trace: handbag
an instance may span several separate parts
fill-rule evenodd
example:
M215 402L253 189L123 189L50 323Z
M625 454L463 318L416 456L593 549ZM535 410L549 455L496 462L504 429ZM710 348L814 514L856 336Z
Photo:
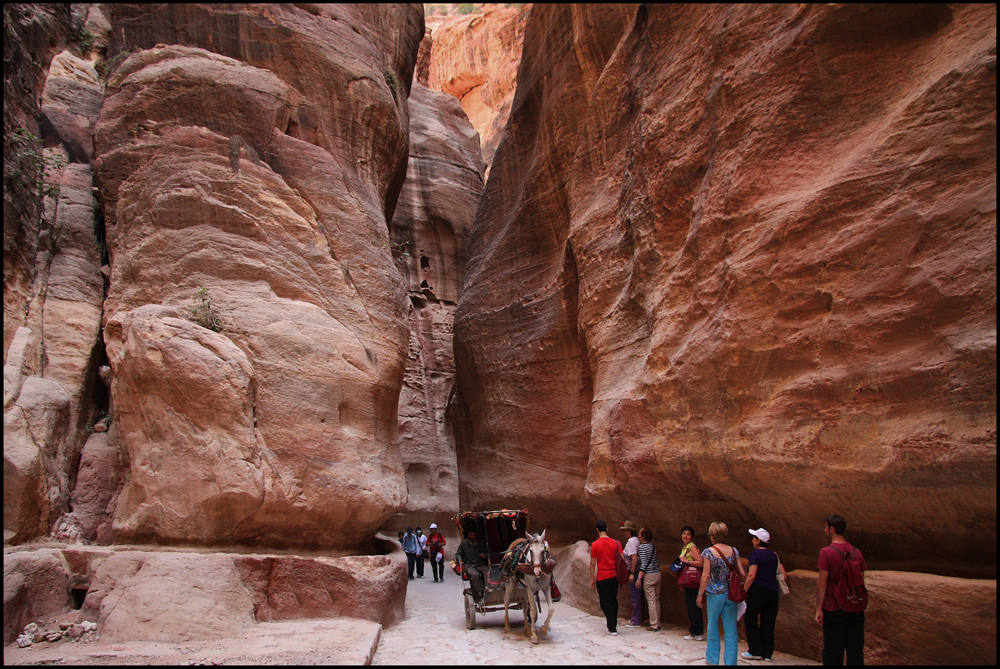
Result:
M616 555L616 577L620 587L626 585L629 581L629 565L622 552L618 552Z
M779 558L778 560L779 568L776 572L776 578L778 585L779 591L781 595L789 595L790 591L789 587L787 583L786 576L781 572L780 567L781 563Z
M745 601L747 597L747 594L740 578L738 570L735 563L735 548L729 558L726 559L727 564L730 568L730 582L728 600L738 603ZM732 562L730 563L730 557Z
M696 589L700 588L702 573L701 569L690 565L682 565L676 575L679 587L687 589ZM676 560L679 562L680 558Z
M678 576L678 584L682 587L688 589L698 589L700 586L702 575L701 569L690 565L685 565Z

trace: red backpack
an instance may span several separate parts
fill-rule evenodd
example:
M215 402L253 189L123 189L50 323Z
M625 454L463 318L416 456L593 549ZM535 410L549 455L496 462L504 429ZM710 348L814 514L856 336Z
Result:
M854 559L857 551L853 546L850 558L846 553L842 553L842 571L838 582L835 587L834 593L835 599L840 609L846 612L860 612L866 609L868 601L868 594L864 582L864 575L859 562Z

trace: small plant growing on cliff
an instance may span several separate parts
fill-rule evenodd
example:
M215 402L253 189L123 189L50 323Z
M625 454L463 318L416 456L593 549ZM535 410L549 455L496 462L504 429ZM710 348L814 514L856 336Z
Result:
M192 317L194 322L207 329L217 332L221 332L222 328L222 319L217 315L212 306L207 288L199 287L192 310Z
M36 135L23 128L15 128L12 142L16 147L14 151L14 160L4 165L4 179L18 180L26 186L36 188L40 199L47 197L58 198L59 185L46 183L46 177L52 172L62 169L67 163L65 157L58 153L45 151L39 148L41 141Z
M95 37L86 26L81 26L78 31L78 38L81 50L85 58L89 54L92 49Z
M253 148L239 135L233 135L229 141L229 156L234 175L239 176L239 169L240 151L242 150L246 158L252 162L255 166L259 166L260 162L259 156Z
M386 249L393 253L399 253L400 259L409 257L411 255L406 248L411 242L400 243L387 241L388 240L370 239L372 245L378 246L381 248Z
M399 90L399 83L394 71L390 69L387 69L383 71L384 78L394 97L398 96Z
M472 13L482 13L482 10L473 3L460 3L455 10L457 14L466 15Z

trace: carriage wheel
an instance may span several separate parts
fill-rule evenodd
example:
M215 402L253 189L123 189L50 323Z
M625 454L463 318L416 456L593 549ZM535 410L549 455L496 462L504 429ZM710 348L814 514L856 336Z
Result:
M476 621L475 617L476 615L475 604L472 596L467 594L465 597L465 616L467 628L470 630L475 630Z

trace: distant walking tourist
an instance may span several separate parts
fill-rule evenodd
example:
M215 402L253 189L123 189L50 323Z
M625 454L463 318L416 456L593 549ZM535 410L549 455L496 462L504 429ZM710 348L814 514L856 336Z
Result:
M737 569L741 580L745 580L745 572L737 550L731 546L721 543L728 535L728 528L725 523L715 522L710 525L709 536L714 545L702 552L704 564L702 580L697 599L697 605L704 608L707 599L708 623L706 657L707 664L719 664L720 654L720 643L719 622L721 617L725 634L725 665L736 665L738 653L737 612L737 604L729 599L730 575L733 569Z
M413 527L408 527L402 541L403 550L406 555L408 564L408 574L409 580L414 580L414 569L416 562L417 555L420 551L420 546L419 541L413 531Z
M474 527L470 527L466 532L466 537L461 543L455 554L456 561L465 565L465 571L469 578L473 597L477 602L481 600L485 591L485 585L483 575L486 565L486 557L487 549L485 541L481 541L478 536L478 530Z
M622 553L621 543L607 536L607 523L601 519L595 524L600 537L592 543L591 550L590 570L591 574L591 587L597 590L601 608L606 618L607 626L606 634L617 636L617 626L618 606L617 593L618 587L616 563L617 554Z
M419 548L416 560L416 570L417 578L424 578L424 561L427 556L427 537L423 535L422 528L417 527L415 532L419 543Z
M641 586L636 579L638 571L638 551L640 543L636 524L630 520L625 520L619 529L627 535L623 553L629 565L629 581L628 585L632 604L631 620L627 627L642 627L645 603Z
M699 584L692 586L682 586L685 595L685 599L689 620L689 634L684 637L685 640L705 641L704 634L703 614L697 603ZM679 557L683 567L692 567L699 568L703 567L703 560L693 540L695 532L692 526L683 526L681 537L683 545Z
M779 589L777 577L778 573L785 575L784 567L775 553L769 549L771 537L764 528L748 531L753 537L752 542L754 550L750 553L748 574L745 585L747 591L746 610L744 617L749 650L741 655L747 659L762 659L770 662L774 649L774 638L775 624L779 606Z
M427 538L427 548L433 574L434 582L443 581L444 565L444 547L446 543L444 536L439 533L436 524L432 523L429 527L430 534Z
M860 604L846 600L844 594L848 583L841 584L845 568L845 560L854 561L856 565L846 565L858 572L862 580L867 567L862 553L845 540L846 520L840 515L830 515L825 520L824 533L831 543L820 551L818 563L819 576L817 590L816 623L822 624L824 637L823 660L824 665L843 666L846 651L846 665L864 665L865 602ZM855 611L844 609L859 609Z
M637 579L641 584L646 597L648 607L650 623L649 631L659 631L660 627L659 606L659 597L661 578L657 553L652 541L653 534L651 530L644 527L639 532L640 545L639 550L639 570Z

